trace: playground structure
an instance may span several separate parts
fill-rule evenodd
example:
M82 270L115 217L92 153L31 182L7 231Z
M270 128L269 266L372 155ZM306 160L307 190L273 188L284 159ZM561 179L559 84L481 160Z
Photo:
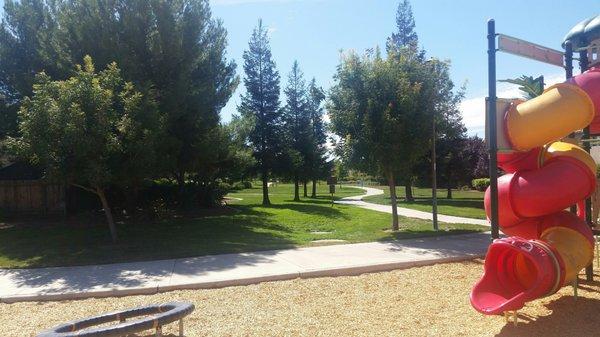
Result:
M162 326L179 321L179 336L184 337L183 322L183 318L193 312L195 308L193 304L189 302L171 302L159 305L150 305L127 310L109 313L96 316L59 325L49 330L43 332L37 335L39 337L73 337L77 336L94 337L109 337L128 336L138 332L142 332L148 330L155 330L155 336L162 336ZM118 324L106 326L98 326L112 322L119 322ZM135 318L140 318L128 321L127 319Z
M505 314L522 308L526 302L553 294L563 286L576 283L579 272L585 268L589 280L593 275L591 267L594 249L594 239L591 228L591 210L589 198L596 188L596 164L589 153L590 135L600 133L600 16L581 21L568 33L564 41L565 53L496 33L494 21L488 23L489 84L490 91L487 103L487 138L490 150L490 172L491 184L485 195L486 214L491 221L494 240L486 256L483 276L472 289L470 299L474 308L484 314ZM496 99L496 37L500 50L563 67L566 72L566 81L547 88L542 95L528 101ZM581 74L573 77L572 64L574 51L578 52ZM584 148L580 147L573 133L583 129ZM507 173L498 179L496 167ZM499 229L511 237L499 239Z

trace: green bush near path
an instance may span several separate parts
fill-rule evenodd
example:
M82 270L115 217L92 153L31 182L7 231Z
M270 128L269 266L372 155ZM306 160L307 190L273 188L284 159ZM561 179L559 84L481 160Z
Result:
M446 215L456 216L479 219L486 219L483 201L484 193L479 191L471 190L466 191L462 190L452 190L453 199L446 199L446 189L438 189L437 193L438 203L438 213ZM413 192L414 202L408 202L404 200L405 194L405 190L403 186L397 186L396 189L398 197L398 206L427 212L432 212L432 206L431 189L414 187ZM372 186L383 190L385 194L367 197L362 200L372 203L390 205L389 188L386 186Z
M478 191L484 192L490 185L490 178L480 178L476 179L473 179L472 182L472 186Z
M331 239L344 240L349 243L456 234L487 230L481 226L456 224L451 225L442 224L442 230L434 232L430 221L400 217L401 231L389 234L391 218L389 214L372 211L348 205L331 205L326 184L319 184L318 191L320 197L316 199L304 198L299 202L293 202L293 186L289 183L270 187L272 206L262 207L261 186L230 193L229 207L209 211L199 215L167 219L150 223L119 222L117 226L120 239L116 245L110 244L110 237L103 223L91 225L84 222L67 225L62 223L7 226L0 228L0 268L60 266L95 264L148 260L277 249L312 245L314 240ZM365 193L355 188L337 188L336 198Z

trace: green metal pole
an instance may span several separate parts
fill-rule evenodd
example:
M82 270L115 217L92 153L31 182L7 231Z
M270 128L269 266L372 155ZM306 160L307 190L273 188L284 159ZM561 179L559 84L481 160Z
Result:
M589 62L587 56L587 50L579 51L579 61L580 69L582 73L588 70ZM589 226L592 226L591 199L589 197L585 199L585 207L586 221ZM589 153L591 149L591 146L589 141L590 137L590 130L588 125L583 132L583 145L585 150ZM586 277L587 281L593 281L593 262L586 268Z
M432 213L433 227L436 232L439 228L438 222L437 205L437 178L436 155L436 117L434 111L432 126L432 187Z
M488 42L488 86L489 90L488 95L488 140L489 162L491 208L491 230L493 239L499 238L498 192L497 153L497 136L496 113L496 44L495 21L491 18L487 24L488 32L487 36Z

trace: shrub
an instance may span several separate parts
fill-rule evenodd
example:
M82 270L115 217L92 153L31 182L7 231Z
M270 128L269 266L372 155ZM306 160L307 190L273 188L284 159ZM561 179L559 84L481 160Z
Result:
M243 182L238 182L234 184L233 184L231 188L234 190L240 190L252 188L252 183L249 181L241 181Z
M179 187L176 183L165 179L160 179L152 182L141 190L139 195L143 197L141 201L145 206L149 206L156 209L155 205L160 205L160 208L166 208L170 209L181 208L210 207L216 206L220 204L222 199L233 187L229 184L217 181L208 183L199 183L187 182L181 191Z
M472 184L475 189L479 191L485 191L490 185L490 179L488 178L477 178L479 179L474 179L472 180Z

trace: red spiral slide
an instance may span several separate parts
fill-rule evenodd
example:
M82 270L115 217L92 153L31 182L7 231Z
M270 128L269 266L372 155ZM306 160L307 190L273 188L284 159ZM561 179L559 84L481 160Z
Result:
M583 128L591 123L596 127L600 120L594 117L600 116L600 69L594 68L566 82L550 87L540 96L523 103L515 103L505 114L505 132L516 152L498 155L498 164L507 174L498 179L498 198L500 227L503 232L511 237L495 240L490 246L486 256L483 276L472 289L470 300L474 308L483 314L497 314L522 308L526 302L555 293L559 289L575 280L579 271L591 263L593 256L594 239L591 231L584 220L582 202L593 193L596 187L596 164L588 153L574 144L558 141L572 132ZM490 195L489 188L485 196L486 214L490 215ZM576 203L579 210L577 215L565 210Z

